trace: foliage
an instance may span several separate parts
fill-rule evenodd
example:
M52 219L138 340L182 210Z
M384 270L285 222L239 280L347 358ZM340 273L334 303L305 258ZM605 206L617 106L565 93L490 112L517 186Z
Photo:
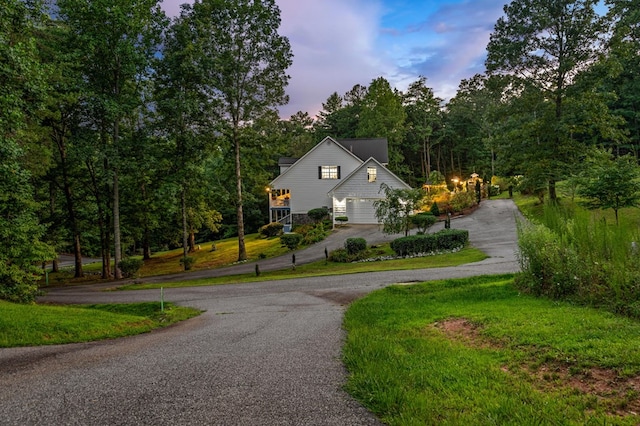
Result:
M471 191L460 191L455 193L454 193L450 200L451 212L461 212L475 205L477 201L475 193Z
M614 158L610 152L594 150L588 159L581 182L582 184L578 190L578 194L588 199L588 207L592 209L614 209L616 224L619 223L618 214L620 208L636 206L640 203L640 169L633 157L625 156Z
M27 129L33 113L41 104L46 95L48 88L44 79L45 68L38 60L34 32L40 11L36 9L30 9L28 4L21 1L10 0L2 5L0 15L0 107L0 299L26 303L34 301L37 291L36 280L42 271L35 265L55 257L52 248L42 242L44 231L37 218L38 205L34 201L34 189L31 184L32 176L23 163L25 142L29 140Z
M612 226L577 207L569 209L560 206L544 205L543 223L535 224L519 223L518 235L519 239L519 257L522 273L516 280L521 288L534 294L560 299L566 298L577 303L602 307L617 313L640 318L640 305L636 302L640 297L640 291L635 284L640 280L640 261L636 247L640 237L635 224L628 226Z
M184 268L185 271L191 270L193 266L196 262L196 258L191 256L182 256L179 261L180 265Z
M122 270L123 277L128 278L134 277L140 269L144 264L144 260L137 258L130 257L122 259L117 266Z
M329 256L328 260L332 262L343 263L347 263L352 262L352 258L346 248L340 248L333 250L329 255Z
M280 239L282 246L286 247L290 250L295 250L299 246L303 239L303 235L296 233L288 233L280 236Z
M423 198L423 192L419 189L408 189L392 188L385 184L381 184L381 191L384 191L385 199L374 201L375 215L378 220L383 223L383 232L389 234L399 233L404 232L407 236L411 226L411 216L415 210L420 209Z
M303 243L309 245L307 244L312 244L317 243L324 240L328 236L328 231L326 231L325 226L323 222L318 222L313 226L305 232L303 234Z
M235 200L238 238L238 261L247 259L245 243L243 186L242 147L246 141L245 123L249 123L269 114L274 108L289 101L285 91L289 78L285 71L292 63L292 53L288 39L277 32L281 23L279 9L274 0L251 2L244 0L204 0L194 4L188 12L189 20L195 30L198 66L204 72L201 88L214 107L214 115L220 119L216 130L231 147L232 159L226 160L235 165Z
M431 205L430 208L430 212L433 216L437 218L439 215L440 217L440 210L437 202L434 201Z
M426 233L427 229L437 222L437 218L433 215L435 214L428 212L430 213L419 213L411 216L411 221L413 226L417 227L420 233Z
M399 238L391 242L391 247L398 256L411 256L423 253L429 253L440 250L445 251L458 249L464 247L468 242L469 236L468 231L464 230L448 229L444 229L434 234L429 234L410 236Z
M366 240L363 238L347 238L344 243L344 247L349 255L355 255L362 252L366 250L367 246Z
M278 236L283 233L284 224L277 222L272 222L263 226L259 230L259 234L264 237L267 238Z
M312 209L307 212L307 214L313 221L318 222L322 220L329 215L329 209L325 207L321 207L323 208L318 208Z

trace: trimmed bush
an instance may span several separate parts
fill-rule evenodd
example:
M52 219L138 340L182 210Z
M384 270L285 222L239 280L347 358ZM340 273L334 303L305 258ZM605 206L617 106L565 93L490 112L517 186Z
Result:
M329 215L329 211L328 209L323 207L324 208L318 208L312 209L307 212L307 214L314 222L318 222L322 220Z
M260 226L259 233L260 235L266 238L274 237L282 234L284 226L282 223L276 222L272 222L261 227Z
M435 234L437 242L436 244L438 250L453 250L458 248L463 247L468 243L469 238L469 234L467 230L449 229L443 229Z
M125 278L130 278L135 276L135 275L143 265L144 263L142 259L132 258L126 258L121 260L118 264L118 266L122 273Z
M367 246L366 240L363 238L349 238L344 242L344 247L347 251L349 255L354 255L362 252L366 250Z
M343 223L348 221L348 217L346 216L337 216L339 217L335 217L335 221L338 222Z
M430 212L433 216L437 217L440 216L440 210L438 205L437 202L433 202L430 208Z
M446 229L434 234L417 235L399 238L391 242L390 246L398 256L410 256L422 253L429 253L440 250L447 251L463 247L468 241L468 231L464 230Z
M417 227L421 233L425 233L428 228L437 222L437 218L433 214L429 212L430 213L424 212L426 213L419 213L411 217L411 221L413 225Z
M437 242L436 238L434 234L427 234L423 235L418 235L402 237L392 241L390 245L391 249L399 256L408 256L420 253L427 253L435 251L437 248L436 242Z
M280 236L281 245L286 247L290 250L295 250L299 246L303 239L303 237L301 234L293 233L285 234Z

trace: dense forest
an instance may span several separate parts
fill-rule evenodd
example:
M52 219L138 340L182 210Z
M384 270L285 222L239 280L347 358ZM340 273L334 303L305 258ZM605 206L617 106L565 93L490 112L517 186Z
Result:
M186 252L200 241L238 235L238 260L245 259L244 236L264 225L268 217L264 188L278 174L278 157L299 157L327 135L338 138L388 138L391 170L411 185L419 188L435 172L448 178L476 173L488 181L494 176L522 176L522 189L556 198L555 183L578 175L591 148L610 150L613 155L640 157L640 0L606 0L607 15L596 14L596 0L515 0L506 5L487 46L486 73L461 82L457 94L447 102L435 96L426 76L417 78L403 93L382 77L356 84L346 93L330 93L317 117L301 110L286 120L278 116L278 107L286 103L287 70L295 59L287 38L278 34L281 14L274 0L200 0L182 7L180 15L169 20L155 0L5 0L0 12L0 298L19 300L33 297L37 269L63 251L76 255L75 276L83 276L81 255L103 258L102 278L120 278L118 263L124 256L139 253L148 259L154 251L180 247Z

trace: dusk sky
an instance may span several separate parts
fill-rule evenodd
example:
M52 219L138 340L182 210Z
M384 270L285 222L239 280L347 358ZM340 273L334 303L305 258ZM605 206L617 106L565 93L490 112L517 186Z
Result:
M290 103L280 108L281 117L287 118L298 111L306 111L313 117L322 109L322 105L333 92L342 95L358 83L366 87L373 79L382 76L395 87L403 91L421 75L427 77L427 85L434 89L436 96L447 99L454 95L461 80L484 71L485 49L496 21L502 14L506 0L275 0L281 11L282 24L279 32L290 40L294 56L292 67L287 71L291 77L287 91L290 97ZM164 0L163 7L168 16L176 16L184 0Z

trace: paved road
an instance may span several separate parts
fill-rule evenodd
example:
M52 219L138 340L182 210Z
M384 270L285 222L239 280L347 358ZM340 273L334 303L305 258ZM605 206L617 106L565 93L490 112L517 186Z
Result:
M212 287L197 287L165 290L165 299L206 310L203 315L172 327L139 336L102 342L0 350L0 425L48 424L111 425L167 424L210 425L377 425L379 421L342 390L346 375L340 360L341 347L344 337L341 324L345 306L351 301L373 290L395 283L516 271L515 205L509 200L485 201L473 215L454 220L452 227L470 230L471 243L491 255L489 259L463 267L361 274ZM91 302L159 300L159 291L99 292L84 288L52 290L42 301Z

